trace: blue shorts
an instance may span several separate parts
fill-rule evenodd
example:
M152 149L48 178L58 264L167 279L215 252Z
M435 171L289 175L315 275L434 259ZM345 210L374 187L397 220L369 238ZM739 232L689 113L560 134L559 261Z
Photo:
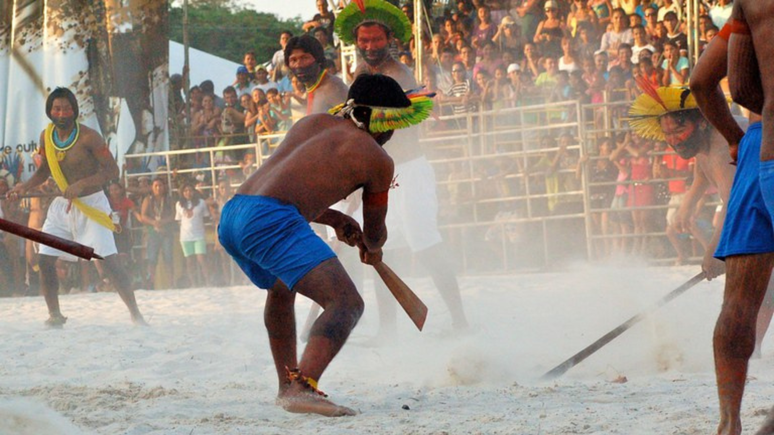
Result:
M270 289L278 278L290 289L309 272L324 261L336 256L330 247L316 235L309 224L295 207L270 197L237 194L223 206L218 231L219 241L254 284L263 289Z
M738 154L738 163L727 207L727 212L718 246L714 254L716 258L723 260L729 256L747 254L756 254L774 252L774 229L771 216L767 210L762 190L763 165L760 161L761 132L761 122L749 126L745 135L739 145Z

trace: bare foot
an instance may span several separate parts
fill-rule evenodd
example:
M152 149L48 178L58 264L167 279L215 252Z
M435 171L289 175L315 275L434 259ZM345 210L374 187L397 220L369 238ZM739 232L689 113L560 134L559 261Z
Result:
M50 317L45 321L45 325L47 329L62 329L67 320L67 317L65 317L60 314L50 314Z
M142 315L138 313L132 315L132 322L133 322L135 326L150 326L144 319Z
M718 428L718 435L741 435L742 431L741 419L736 419L736 422L724 421L721 417L721 421Z
M286 411L294 413L300 413L317 414L329 417L352 416L357 415L356 411L346 407L340 406L326 399L317 393L304 388L299 384L295 383L286 390L280 393L276 400L276 404L280 406Z

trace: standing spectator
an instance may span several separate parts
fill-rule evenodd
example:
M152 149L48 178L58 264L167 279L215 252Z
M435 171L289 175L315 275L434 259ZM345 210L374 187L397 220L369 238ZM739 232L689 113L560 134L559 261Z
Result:
M133 242L130 229L132 225L130 219L134 215L135 207L135 203L127 197L125 188L119 183L113 180L108 187L108 198L111 208L118 218L118 229L114 235L119 261L126 266L131 266L131 251L133 247ZM134 267L126 267L131 271Z
M616 58L608 64L608 69L610 70L615 67L620 68L625 81L631 80L633 77L633 69L634 65L632 62L632 50L629 44L624 43L619 45Z
M158 264L159 253L162 252L164 264L170 278L170 284L174 282L175 275L173 257L173 246L175 209L172 200L168 195L167 183L161 178L156 178L151 185L152 193L144 199L141 208L141 221L146 227L146 264L147 268L146 289L154 289L156 284L156 272Z
M562 38L561 45L563 54L558 60L558 69L561 71L566 71L569 73L581 69L580 61L574 48L573 39L567 36Z
M297 76L293 75L291 81L293 90L285 95L289 98L290 111L291 110L292 123L294 123L306 116L307 104L307 95L305 86Z
M501 53L509 52L520 57L526 40L521 33L513 18L509 16L504 16L497 32L491 40L498 46Z
M687 36L680 31L680 24L676 13L670 11L665 14L664 25L667 32L665 42L670 42L674 44L682 55L687 55L688 49Z
M253 88L253 84L250 80L250 74L248 70L245 66L239 66L236 73L236 78L235 83L233 87L237 93L237 96L241 98L242 95L250 95Z
M279 41L280 49L275 52L270 63L270 68L272 75L272 79L276 82L280 81L283 77L287 76L287 71L282 71L286 68L284 58L284 50L288 42L294 35L288 29L281 32Z
M579 23L577 35L574 39L577 53L579 58L583 59L587 57L593 57L594 53L599 50L599 41L595 39L596 32L589 23Z
M690 176L693 169L691 159L685 159L674 153L669 153L664 155L661 159L654 162L653 173L654 178L669 179L668 184L668 190L670 197L668 204L668 209L666 215L666 230L667 238L674 248L677 255L676 265L683 265L689 256L679 234L674 226L674 219L687 190L687 184L686 180Z
M662 0L663 2L662 6L658 10L658 21L665 21L667 13L671 12L675 13L677 19L680 20L682 19L681 10L679 4L673 0Z
M180 222L179 240L186 260L187 275L190 280L189 284L199 283L205 286L209 284L208 267L206 260L206 245L204 220L210 216L207 205L190 183L185 183L181 188L182 196L176 204L175 211L175 220Z
M477 10L479 22L475 27L471 35L471 40L472 46L476 48L476 55L480 57L484 55L483 49L487 43L491 43L493 38L497 32L497 26L491 20L491 12L489 6L480 6Z
M214 84L212 80L207 79L201 82L199 86L202 92L202 96L207 95L207 94L211 95L213 99L213 103L218 109L222 109L225 107L225 103L222 98L216 95L214 88Z
M522 34L528 41L534 37L536 29L541 17L540 8L543 3L539 0L515 0L519 3L516 9L516 14L520 17Z
M631 29L628 28L628 20L624 11L619 8L613 9L612 18L612 29L604 33L601 40L600 49L607 52L610 59L616 56L618 47L621 43L631 44L633 40Z
M578 36L581 24L586 24L593 29L597 28L598 24L598 18L597 16L590 6L588 0L574 0L574 5L572 9L568 14L567 19L567 27L570 31L571 36L574 38Z
M270 109L274 117L278 118L277 129L280 131L286 131L290 129L292 119L290 109L285 100L280 95L277 89L270 89L267 93L267 100L268 100Z
M565 33L565 23L561 18L558 3L553 0L545 1L545 8L546 18L539 23L533 40L539 47L541 54L557 58L562 55L561 41Z
M535 86L542 90L544 95L548 95L557 84L556 75L558 71L558 66L556 58L550 57L545 57L543 61L544 72L543 72L535 79Z
M497 67L503 65L503 62L495 45L493 42L490 41L483 43L483 56L479 62L473 67L473 76L476 77L480 71L484 70L490 78L494 76L494 72Z
M225 107L221 112L220 122L219 126L220 130L220 139L217 146L226 146L234 144L242 144L247 143L248 139L245 133L245 118L244 109L240 106L236 91L233 87L229 86L223 90L223 96L225 103Z
M268 72L264 66L257 66L255 73L255 82L257 87L261 89L265 92L272 88L276 88L278 84L268 79Z
M436 80L435 82L437 87L441 92L446 93L453 83L452 72L454 61L454 50L450 47L445 47L441 53L438 64L435 69L435 73L434 73Z
M257 67L257 60L255 51L249 49L243 56L243 65L247 68L249 75L250 82L254 82L255 78L255 74Z
M659 21L658 16L657 8L653 6L649 6L645 8L645 12L644 14L645 18L644 27L647 35L647 39L649 43L655 46L659 38L658 32L657 30Z
M231 285L233 281L232 266L232 261L228 253L224 250L217 237L215 237L214 252L220 271L220 284L226 286ZM220 220L220 213L223 207L233 196L233 192L230 179L227 176L218 181L217 189L214 196L214 208L215 212L212 216L213 221L217 224ZM212 281L215 281L214 276Z
M610 161L609 157L613 149L613 142L612 138L607 137L600 139L598 147L598 154L591 163L588 155L581 156L576 171L576 176L579 180L585 171L589 187L591 215L594 234L602 236L602 240L597 240L594 244L594 255L596 259L608 258L612 251L612 241L608 236L610 232L608 211L615 194L616 186L610 183L615 181L619 171L614 164Z
M215 106L214 102L215 98L213 94L205 94L202 98L202 109L194 115L192 126L192 134L194 138L193 142L196 148L214 146L217 140L218 134L218 125L221 115L221 109Z
M629 160L630 178L633 182L627 206L632 208L632 215L634 238L632 250L632 255L643 255L648 245L648 239L647 234L651 232L650 224L651 220L650 216L651 210L646 208L654 204L654 189L650 181L652 177L652 164L650 160L650 142L627 133L624 143L624 147L630 156Z
M608 24L611 22L611 16L613 8L609 0L590 0L589 5L594 12L597 17L598 21L598 27L602 29L606 29Z
M523 74L527 75L534 79L538 77L541 71L541 64L540 55L536 44L530 42L525 44L524 49L524 57L520 68Z
M647 33L644 27L640 25L632 28L633 43L631 46L632 53L631 62L635 64L638 64L640 60L640 53L644 50L649 50L651 54L656 51L655 47L651 44L649 42L647 38Z
M452 110L455 115L474 111L478 108L472 95L471 82L467 79L465 65L461 62L454 62L452 69L452 75L454 82L446 94L446 96L441 98L441 102L452 104Z
M472 47L468 46L464 46L460 51L460 60L463 64L466 71L466 79L471 80L473 79L473 70L475 66L476 62L476 52Z

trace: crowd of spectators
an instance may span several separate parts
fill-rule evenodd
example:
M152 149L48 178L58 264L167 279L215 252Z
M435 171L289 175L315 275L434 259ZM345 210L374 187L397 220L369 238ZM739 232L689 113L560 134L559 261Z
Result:
M655 86L687 85L691 70L684 5L674 0L463 0L440 7L426 3L429 15L421 44L392 42L391 53L409 68L415 69L418 45L424 64L423 84L437 93L438 115L459 115L570 100L592 103L632 99L640 92L635 84L637 76ZM531 194L549 194L540 214L572 214L581 209L579 197L560 193L577 191L584 176L590 188L592 231L601 237L592 244L595 259L624 254L676 257L678 264L702 253L713 225L714 207L698 206L690 236L675 233L668 224L691 181L692 163L667 152L666 146L625 132L625 124L616 124L614 131L598 136L580 153L580 139L567 132L541 135L536 146L546 151L529 162L506 157L493 160L488 167L471 168L456 160L439 176L448 183L441 193L452 214L463 213L456 207L468 200L472 187L454 182L474 175L490 184L477 186L477 195L510 196L525 192L524 185L532 180ZM129 177L106 188L123 231L115 235L120 253L133 273L135 288L161 288L234 283L233 264L217 243L214 231L220 209L240 181L255 168L256 156L252 150L217 152L212 162L208 153L192 154L170 163L171 167L204 168L221 162L237 169L221 170L214 181L203 175L181 176ZM278 49L268 57L247 49L230 86L218 92L210 79L191 87L184 99L181 74L171 76L171 148L185 149L261 143L259 152L265 153L289 127L306 113L306 89L285 66L283 49L293 34L286 30L277 36ZM34 246L8 234L0 245L5 294L34 294L37 285ZM317 0L318 13L301 27L324 47L327 72L349 80L353 65L342 62L338 37L333 30L336 15L325 0ZM64 292L72 288L88 291L109 290L111 286L91 263L70 264L59 262L58 269ZM699 54L730 16L732 0L716 0L699 4L698 49ZM18 202L2 201L0 209L8 219L39 229L48 202L46 198L30 198ZM508 232L508 238L515 243L521 233L516 225L490 227L484 237L490 239L493 227ZM517 207L496 210L495 221L522 214ZM644 235L665 231L669 244L655 244ZM398 4L413 23L413 4ZM14 182L0 176L0 195ZM57 190L52 183L39 187L43 193ZM669 205L666 215L650 206ZM716 202L711 191L705 195L707 204Z

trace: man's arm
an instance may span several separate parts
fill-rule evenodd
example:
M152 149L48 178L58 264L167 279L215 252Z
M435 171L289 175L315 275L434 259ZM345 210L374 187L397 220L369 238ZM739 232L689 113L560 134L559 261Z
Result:
M728 142L733 163L737 158L737 151L738 145L744 135L744 133L730 112L726 99L719 85L728 70L728 43L719 35L710 42L696 65L690 81L690 88L702 112L706 118ZM730 69L737 69L733 63Z
M731 31L728 43L728 79L730 92L734 101L756 113L762 113L764 98L759 68L752 37L746 22L741 2L734 2L730 21Z
M388 193L391 187L394 168L394 163L385 153L373 167L369 181L363 186L363 243L368 252L380 251L387 238L387 232L385 221L387 210Z

